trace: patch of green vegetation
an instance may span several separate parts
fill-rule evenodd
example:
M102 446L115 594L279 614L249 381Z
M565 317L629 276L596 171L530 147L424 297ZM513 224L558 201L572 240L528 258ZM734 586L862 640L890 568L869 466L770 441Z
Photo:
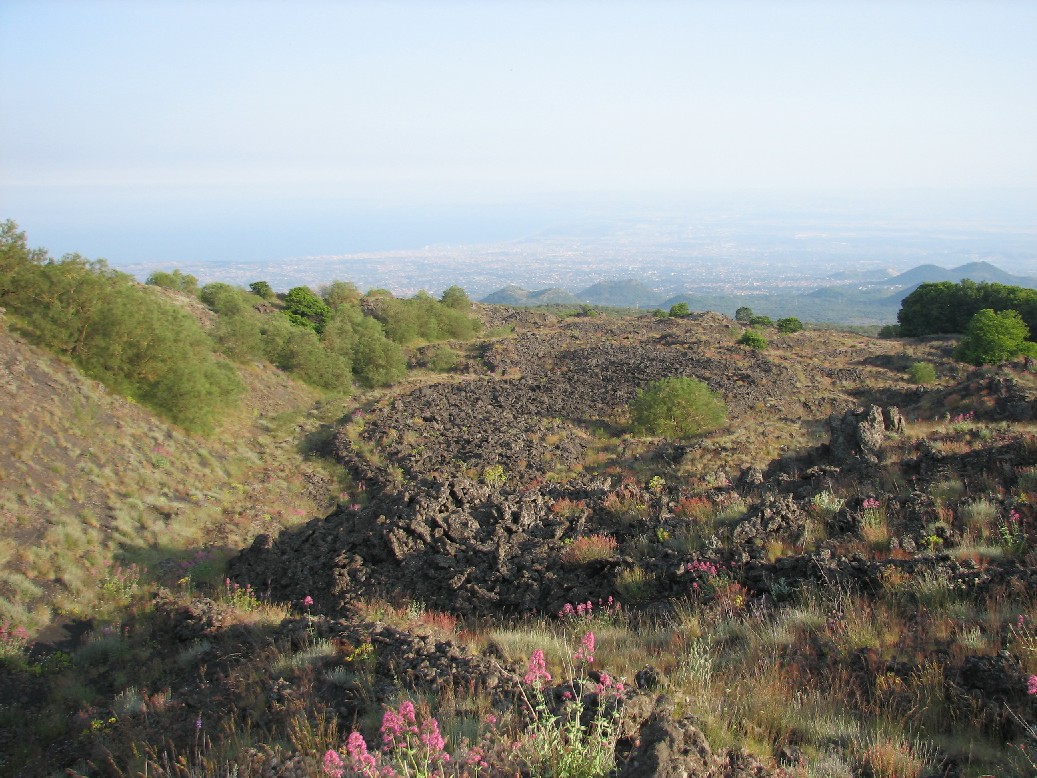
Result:
M689 439L718 428L726 421L727 412L723 401L702 382L692 378L677 377L663 379L652 384L637 394L630 407L631 423L634 430L641 434L648 433L678 440Z

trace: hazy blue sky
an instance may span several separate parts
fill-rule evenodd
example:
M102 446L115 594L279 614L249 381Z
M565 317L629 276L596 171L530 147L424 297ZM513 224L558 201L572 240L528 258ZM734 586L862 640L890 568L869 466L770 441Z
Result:
M480 240L519 232L554 210L603 201L652 205L724 192L871 193L902 189L975 190L1023 200L1037 189L1037 1L765 2L345 2L0 0L0 216L18 220L35 244L123 261L261 257L396 247L445 240Z

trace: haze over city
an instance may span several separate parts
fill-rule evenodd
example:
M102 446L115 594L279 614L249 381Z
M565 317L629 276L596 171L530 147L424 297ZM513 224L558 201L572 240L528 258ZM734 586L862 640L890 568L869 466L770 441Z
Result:
M56 256L74 250L144 277L151 268L181 267L206 280L248 281L266 275L278 288L345 277L405 293L462 282L480 295L506 283L569 285L633 276L666 290L699 283L791 283L790 275L814 281L847 268L903 270L926 261L949 266L985 259L1011 272L1033 274L1037 261L1037 50L1037 6L1028 2L438 3L247 3L5 2L0 9L0 211Z

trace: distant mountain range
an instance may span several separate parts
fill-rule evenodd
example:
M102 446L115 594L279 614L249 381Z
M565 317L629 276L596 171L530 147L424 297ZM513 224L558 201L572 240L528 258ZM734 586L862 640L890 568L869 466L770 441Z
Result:
M732 315L738 307L749 306L758 314L774 317L795 316L808 321L856 324L881 324L894 322L902 300L922 283L948 281L957 282L967 278L977 282L993 282L1037 289L1037 278L1012 275L987 262L974 262L949 269L930 264L921 265L899 274L888 271L870 271L860 274L840 273L848 281L807 292L788 292L780 290L770 293L724 294L688 292L666 297L637 279L602 281L574 293L557 287L531 291L512 284L485 297L481 302L517 306L567 305L589 305L635 308L667 308L679 302L686 302L692 310L710 310Z
M923 283L947 281L957 282L967 278L977 282L993 282L1030 288L1037 288L1037 278L1012 275L987 262L973 262L951 269L947 269L931 264L923 264L887 280L902 286L916 286Z

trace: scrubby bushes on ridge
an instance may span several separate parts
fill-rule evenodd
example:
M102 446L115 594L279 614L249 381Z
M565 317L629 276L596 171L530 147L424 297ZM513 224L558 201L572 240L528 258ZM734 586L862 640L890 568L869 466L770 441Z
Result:
M16 317L19 325L40 344L72 360L85 372L116 391L141 402L179 425L192 430L210 430L222 412L235 404L244 387L232 367L215 359L210 339L190 314L139 285L128 275L109 269L103 261L90 261L74 253L56 261L41 250L29 250L24 235L11 220L0 226L0 304Z

